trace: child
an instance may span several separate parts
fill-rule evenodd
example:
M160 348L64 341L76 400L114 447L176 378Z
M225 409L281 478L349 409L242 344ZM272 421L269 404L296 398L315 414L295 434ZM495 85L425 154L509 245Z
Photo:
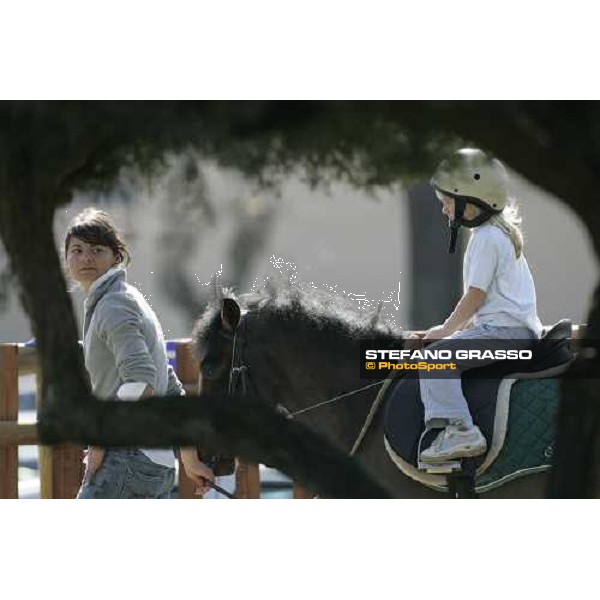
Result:
M528 348L541 335L542 325L537 315L534 283L523 250L523 241L516 207L508 204L508 175L502 163L477 149L462 149L440 164L431 181L452 230L450 252L454 251L458 227L464 226L472 229L463 264L464 294L444 324L430 328L424 335L423 340L441 340L431 347L439 349L452 349L457 347L455 340L504 340L516 349ZM420 461L426 463L438 463L465 457L478 456L486 452L486 441L480 430L473 422L461 385L460 373L470 368L491 363L492 359L478 362L456 361L458 376L450 378L420 378L420 391L425 410L426 427L444 427L430 447L421 452Z

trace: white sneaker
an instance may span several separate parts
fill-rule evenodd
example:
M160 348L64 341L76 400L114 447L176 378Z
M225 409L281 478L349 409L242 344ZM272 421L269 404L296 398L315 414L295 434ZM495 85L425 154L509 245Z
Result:
M440 432L429 448L422 451L420 455L420 461L426 463L439 463L448 461L454 459L478 456L486 452L487 444L485 438L477 426L469 428L453 424L447 426L444 430Z

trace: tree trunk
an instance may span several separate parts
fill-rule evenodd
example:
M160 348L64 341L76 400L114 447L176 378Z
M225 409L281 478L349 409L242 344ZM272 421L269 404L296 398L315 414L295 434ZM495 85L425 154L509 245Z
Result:
M3 197L0 203L0 233L11 262L11 270L19 279L22 304L30 319L40 354L43 385L42 389L43 405L51 410L57 398L69 399L89 397L89 390L81 351L78 345L77 325L66 289L65 281L52 234L53 207L55 203L42 197L33 198L22 190L18 192L1 190ZM35 174L28 174L31 181Z

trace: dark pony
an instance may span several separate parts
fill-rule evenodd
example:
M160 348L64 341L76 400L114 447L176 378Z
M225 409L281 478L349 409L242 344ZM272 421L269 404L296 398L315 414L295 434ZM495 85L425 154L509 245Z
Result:
M360 341L367 339L398 347L403 346L403 334L398 328L380 322L379 311L369 316L351 300L322 291L296 289L277 294L247 294L237 298L230 293L212 302L195 326L193 335L200 367L202 393L222 393L228 389L235 346L235 366L243 365L244 372L237 385L234 401L240 401L239 385L248 386L248 393L273 407L291 414L299 413L293 418L323 435L341 451L349 453L358 437L381 386L374 380L360 379ZM369 475L384 487L391 496L402 498L445 498L445 494L433 491L405 476L390 459L384 446L383 433L383 411L379 409L355 456ZM546 474L537 474L514 481L487 493L484 497L543 497ZM340 396L344 397L316 408L311 407Z

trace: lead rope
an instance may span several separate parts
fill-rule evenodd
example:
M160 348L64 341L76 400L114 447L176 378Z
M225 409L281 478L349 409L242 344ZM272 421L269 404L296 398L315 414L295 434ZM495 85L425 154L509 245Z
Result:
M213 482L206 480L205 480L208 486L217 492L229 499L238 499L237 495L232 494L217 484Z
M343 398L349 396L356 394L364 390L383 384L385 382L380 381L346 393L340 395L329 399L320 403L311 406L288 414L288 418L291 418L295 416L309 411L320 407L334 402Z

